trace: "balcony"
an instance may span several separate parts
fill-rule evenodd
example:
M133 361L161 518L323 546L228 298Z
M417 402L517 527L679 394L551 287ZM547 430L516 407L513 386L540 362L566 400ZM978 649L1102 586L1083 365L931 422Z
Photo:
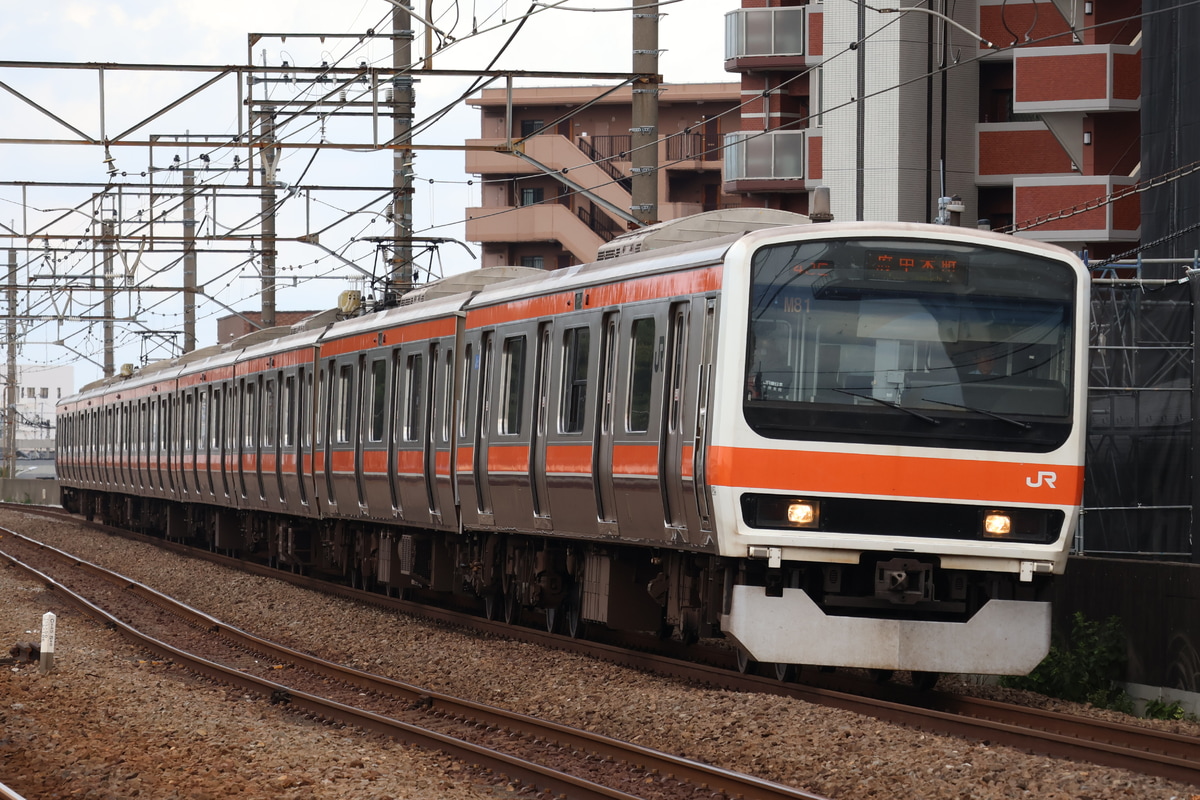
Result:
M1133 45L1074 45L1068 46L1017 48L1014 52L1014 112L1019 114L1061 112L1095 113L1139 110L1140 104L1141 47Z
M725 17L725 70L730 71L785 69L816 65L822 62L823 8L819 3L813 5L771 8L744 8L727 13Z
M1042 121L1029 122L977 123L977 182L981 185L1009 185L1019 176L1075 175L1078 171L1073 168L1071 159L1050 130Z
M466 240L483 243L557 242L581 263L594 262L599 246L610 237L589 227L588 222L565 206L554 202L549 202L527 206L481 207L467 209Z
M575 183L596 188L593 193L607 202L620 208L627 208L631 202L626 180L620 170L603 154L594 153L588 139L580 142L590 148L586 153L563 136L546 134L524 140L524 150L531 157L550 168L568 174ZM540 174L540 170L528 162L513 155L496 151L507 143L505 139L467 139L466 171L486 177L501 175L527 175ZM597 163L593 163L597 158L602 159Z
M724 183L726 193L805 191L820 183L821 171L821 130L816 127L802 130L758 132L748 131L726 134L725 141Z
M1136 180L1127 176L1076 176L1070 177L1022 178L1013 181L1014 222L1020 227L1019 236L1049 242L1136 242L1140 236L1140 193L1129 192L1113 202L1103 203L1104 199L1127 190ZM1037 222L1035 227L1025 227Z

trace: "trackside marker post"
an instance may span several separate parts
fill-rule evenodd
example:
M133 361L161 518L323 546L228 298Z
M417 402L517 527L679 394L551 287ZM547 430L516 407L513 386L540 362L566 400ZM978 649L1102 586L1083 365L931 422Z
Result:
M40 665L39 670L41 674L46 674L53 669L56 628L56 615L52 612L46 612L42 618L40 656Z

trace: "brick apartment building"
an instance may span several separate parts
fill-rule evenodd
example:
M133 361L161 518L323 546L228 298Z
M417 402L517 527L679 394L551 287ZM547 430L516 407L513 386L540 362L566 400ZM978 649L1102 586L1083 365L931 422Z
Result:
M611 209L630 210L632 91L626 86L581 109L607 89L594 86L515 88L510 103L506 89L486 90L468 102L481 111L481 138L467 141L466 170L481 178L481 207L467 209L467 239L482 244L481 267L508 265L553 269L595 260L597 248L626 230L629 223ZM659 98L658 217L667 220L728 206L739 201L722 190L723 132L737 129L738 84L663 84ZM533 160L594 191L594 197L585 196L526 160L489 149L504 145L510 135L514 140L529 136L522 148Z
M1142 152L1142 4L1137 0L985 0L963 3L935 2L924 7L952 16L961 28L926 12L880 13L860 4L744 1L741 8L726 15L726 69L742 75L742 131L727 134L725 190L743 194L742 204L806 211L808 190L817 184L830 187L835 217L929 222L938 216L938 198L956 194L963 200L963 220L987 219L995 229L1018 224L1022 236L1054 242L1104 256L1130 248L1141 237L1140 194L1128 191L1147 175ZM1096 201L1125 191L1124 198L1107 204Z

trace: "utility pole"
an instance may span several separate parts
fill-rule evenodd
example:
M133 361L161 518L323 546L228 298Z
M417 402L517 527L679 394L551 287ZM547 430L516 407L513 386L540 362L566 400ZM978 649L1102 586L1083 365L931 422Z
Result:
M18 386L17 357L17 250L10 249L7 293L8 305L7 334L7 375L4 450L5 476L10 479L15 477L17 447L16 442L16 410Z
M189 168L183 171L183 216L184 253L183 264L183 296L184 316L182 353L187 353L196 349L196 310L197 264L195 235L196 229L195 200L194 188L195 184L195 171Z
M637 80L632 87L632 114L631 143L632 183L631 187L632 213L644 226L658 222L658 109L659 39L658 35L659 5L651 0L634 0L633 9L632 36L633 51L632 64L633 72L646 76Z
M276 269L276 201L277 169L280 151L276 145L275 130L275 108L264 104L259 114L260 128L260 151L262 163L261 210L261 284L262 288L260 325L264 328L274 327L276 312L275 279Z
M115 374L114 361L114 319L115 315L114 298L114 260L115 220L102 220L101 225L102 232L101 241L103 256L103 347L104 351L103 362L104 377L111 377Z
M393 10L393 67L396 73L392 80L393 144L397 146L393 151L393 239L391 272L384 301L396 300L413 287L412 243L414 151L406 146L411 144L411 128L415 102L414 83L411 74L413 32L411 28L411 16L407 8L397 4Z

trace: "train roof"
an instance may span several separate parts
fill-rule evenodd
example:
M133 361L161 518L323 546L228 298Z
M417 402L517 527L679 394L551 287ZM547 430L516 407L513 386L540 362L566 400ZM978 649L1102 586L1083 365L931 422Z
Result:
M747 207L709 211L674 220L665 221L620 235L598 249L597 260L602 261L636 253L678 245L694 243L710 239L759 229L812 223L809 216L775 209Z

